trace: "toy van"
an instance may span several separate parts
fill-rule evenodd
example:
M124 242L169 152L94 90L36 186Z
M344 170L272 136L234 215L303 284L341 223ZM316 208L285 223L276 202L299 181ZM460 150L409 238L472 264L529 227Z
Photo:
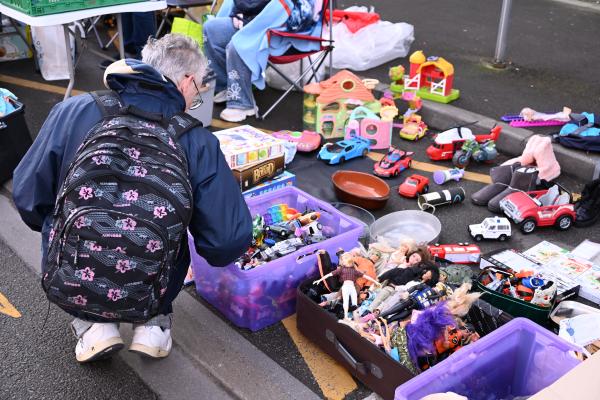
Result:
M488 217L483 220L482 223L469 225L469 231L472 237L478 242L484 239L488 239L504 241L511 237L511 226L509 221L507 218L499 217Z

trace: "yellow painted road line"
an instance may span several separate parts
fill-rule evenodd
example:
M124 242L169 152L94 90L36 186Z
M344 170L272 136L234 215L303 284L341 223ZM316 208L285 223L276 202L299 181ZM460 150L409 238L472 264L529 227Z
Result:
M18 86L47 92L55 94L64 95L67 88L64 87L33 81L11 76L2 74L0 74L0 82L11 84ZM77 95L85 93L84 91L74 89L72 92L73 95Z
M312 373L322 391L325 398L333 400L343 400L345 396L353 391L357 388L357 384L347 370L331 357L324 353L315 345L298 331L296 325L296 314L286 318L282 322Z
M2 293L0 293L0 312L13 318L20 318L21 316L20 312L16 309Z
M439 165L413 160L411 168L427 172L433 172L444 168ZM471 172L466 171L463 178L467 180L474 181L487 184L491 183L491 179L489 175L479 173ZM380 153L369 152L368 157L375 161L381 160L385 156Z

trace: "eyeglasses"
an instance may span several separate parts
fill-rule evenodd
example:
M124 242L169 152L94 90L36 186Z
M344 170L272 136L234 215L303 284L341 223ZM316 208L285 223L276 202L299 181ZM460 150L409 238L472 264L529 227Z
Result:
M201 93L196 83L194 78L192 76L192 81L197 92L197 96L193 99L192 103L189 108L189 110L193 110L198 108L203 104L203 100L201 94Z

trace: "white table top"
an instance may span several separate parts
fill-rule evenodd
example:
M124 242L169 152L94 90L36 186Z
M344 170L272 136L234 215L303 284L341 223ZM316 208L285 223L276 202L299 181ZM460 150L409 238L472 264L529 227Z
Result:
M0 13L31 26L48 26L66 24L76 21L101 15L116 14L127 12L143 12L161 10L167 8L166 0L154 0L148 1L94 8L41 16L30 16L0 3Z

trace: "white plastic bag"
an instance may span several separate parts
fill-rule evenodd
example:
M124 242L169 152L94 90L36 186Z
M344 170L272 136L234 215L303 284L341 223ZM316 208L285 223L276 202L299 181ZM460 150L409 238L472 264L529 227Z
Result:
M352 34L343 22L333 26L334 49L333 54L333 68L338 69L348 69L356 71L364 71L378 66L397 58L406 57L414 40L414 27L407 23L394 23L387 21L381 21L368 25Z
M32 34L41 73L45 80L62 80L69 79L69 72L66 54L66 44L64 30L62 25L55 25L57 26L32 27ZM73 35L70 34L72 54L74 60L74 55L75 41Z
M301 72L305 72L309 68L310 64L307 58L286 64L276 64L276 67L290 79L294 81L300 76ZM270 67L267 67L265 74L265 79L268 86L275 89L282 90L287 90L290 84L278 73ZM328 56L318 70L312 82L323 80L325 76L326 66L330 65ZM303 78L299 85L304 86L312 74L311 70ZM311 56L311 60L315 61L321 53L317 53Z

